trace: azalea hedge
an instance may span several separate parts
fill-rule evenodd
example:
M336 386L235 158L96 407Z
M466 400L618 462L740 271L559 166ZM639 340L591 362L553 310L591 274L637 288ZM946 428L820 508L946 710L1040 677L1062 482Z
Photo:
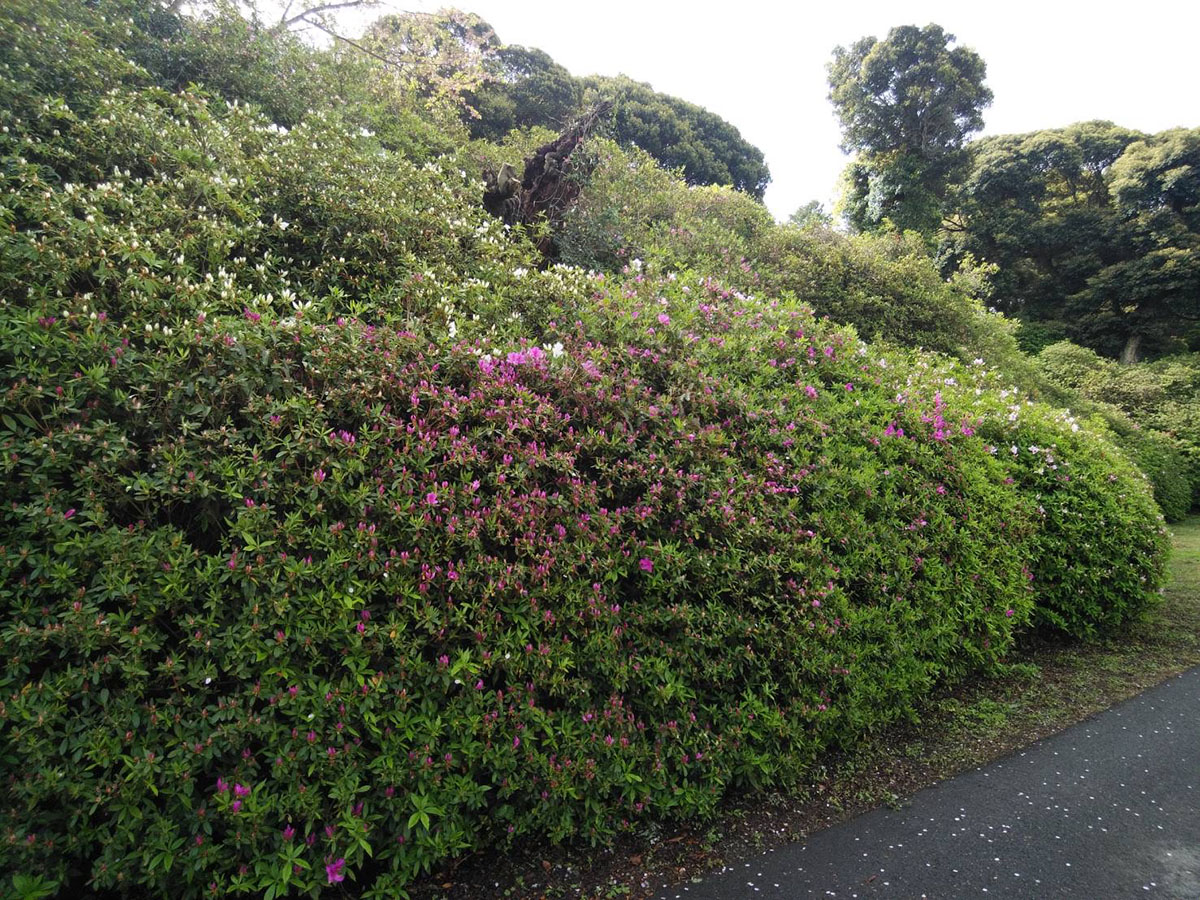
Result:
M415 164L336 112L315 113L289 129L205 95L140 86L70 104L14 105L0 134L0 606L0 864L14 891L112 896L337 895L391 897L466 852L523 841L603 841L648 822L707 815L730 789L801 784L820 754L909 714L934 685L1000 666L1023 629L1047 628L1078 636L1115 633L1156 601L1166 536L1145 479L1100 435L1010 389L996 369L863 341L793 299L742 293L702 273L539 269L533 246L479 209L481 186L453 157ZM68 43L47 67L90 50Z
M421 873L467 850L524 837L601 841L646 819L704 814L734 785L794 785L821 751L896 719L937 682L1000 663L1018 627L1040 619L1083 633L1115 627L1146 607L1160 576L1162 532L1144 482L1108 447L1034 406L1012 421L973 407L939 371L875 356L849 332L699 282L595 286L580 320L549 325L547 347L515 341L498 353L483 340L434 343L393 326L200 316L163 334L93 312L2 307L7 391L4 418L4 750L9 772L1 815L7 869L49 871L57 883L168 894L314 892L349 879L370 896L394 895ZM1034 436L1055 449L1009 445Z

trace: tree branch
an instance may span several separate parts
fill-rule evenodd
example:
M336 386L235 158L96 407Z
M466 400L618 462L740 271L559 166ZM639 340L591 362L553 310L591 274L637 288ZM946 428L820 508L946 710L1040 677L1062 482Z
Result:
M371 50L355 41L345 37L335 32L319 22L303 19L309 24L325 33L336 40L343 42L365 54L378 60L389 66L395 67L397 65L396 61L388 58ZM296 18L303 18L302 16Z
M315 14L341 9L375 5L379 0L343 0L343 2L324 3L307 9L291 17L286 16L291 7L290 2L283 13L278 27L287 28L299 21L303 21L316 25L308 17Z

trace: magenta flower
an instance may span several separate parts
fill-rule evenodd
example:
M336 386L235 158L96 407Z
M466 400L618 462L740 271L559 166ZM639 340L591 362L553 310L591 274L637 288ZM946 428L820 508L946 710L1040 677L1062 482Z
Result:
M653 561L647 558L642 558L639 562L639 566L642 571L648 572L652 572L654 567Z
M431 492L426 495L426 500L427 504L432 505L437 505L438 499L436 492Z
M234 800L230 806L230 810L234 813L239 813L242 806L241 800Z
M295 829L290 825L285 827L282 833L284 840L289 842L292 841L295 835Z
M326 872L329 884L344 882L345 876L344 871L345 861L342 857L326 865Z
M665 325L669 324L670 318L668 314L664 312L659 314L657 318L660 324Z
M253 789L236 783L233 790L236 797L244 797L250 795Z
M818 396L817 390L813 386L809 385L805 387L805 393L809 398L814 399Z
M364 634L366 629L364 622L360 622L356 624L356 629L359 634Z
M64 519L70 519L76 514L77 510L73 508L67 510L64 514Z
M315 483L320 484L326 479L327 475L325 471L321 468L314 471L312 476Z
M218 776L216 785L216 789L218 793L225 793L229 788L229 784L219 777Z

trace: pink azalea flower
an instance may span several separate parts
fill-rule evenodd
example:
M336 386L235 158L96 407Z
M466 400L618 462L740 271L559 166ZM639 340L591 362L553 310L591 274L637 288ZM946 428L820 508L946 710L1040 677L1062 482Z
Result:
M647 558L642 558L639 562L639 566L642 571L648 572L652 572L654 567L653 561Z
M345 876L344 871L345 861L342 857L326 865L326 872L329 884L344 882Z

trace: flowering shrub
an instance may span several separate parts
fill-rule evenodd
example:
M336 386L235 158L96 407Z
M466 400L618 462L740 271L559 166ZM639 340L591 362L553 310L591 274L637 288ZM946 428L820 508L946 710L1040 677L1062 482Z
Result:
M688 187L636 149L622 149L601 140L589 143L599 162L577 207L571 213L559 242L567 263L612 272L636 259L644 261L646 272L660 273L690 269L715 277L728 287L779 297L790 294L810 304L818 314L855 327L861 335L971 359L982 356L1005 368L1024 384L1032 385L1033 368L1017 349L1014 323L984 308L980 298L987 293L983 269L966 267L948 283L929 258L920 235L848 236L828 229L776 226L763 207L731 189Z
M353 889L365 897L401 896L414 879L466 851L524 839L603 841L644 821L707 814L730 787L796 784L821 752L901 717L936 683L1000 664L1021 628L1037 622L1083 634L1113 627L1144 609L1161 575L1162 530L1142 480L1104 441L1034 405L1016 410L989 377L929 355L869 345L798 303L744 294L701 272L590 274L568 267L537 271L531 246L477 209L478 185L448 159L416 166L332 113L315 113L287 131L244 108L147 87L94 97L94 116L28 103L0 135L3 179L0 242L0 712L0 867L60 890L134 896L309 895Z
M348 878L392 892L444 857L515 833L600 839L643 818L708 811L729 785L794 782L822 747L890 721L939 678L997 661L1031 608L1018 552L1024 537L1016 495L985 499L1000 471L965 432L939 439L914 413L896 412L915 439L887 436L881 409L892 405L848 333L827 329L798 312L761 317L708 293L695 309L627 302L625 287L596 299L594 321L553 332L549 351L529 344L494 357L464 343L443 349L400 330L351 321L330 327L226 314L145 333L80 306L53 317L4 306L6 365L5 473L4 573L7 752L15 761L2 820L16 868L54 853L62 879L89 876L99 885L285 892ZM690 324L734 344L745 369L722 377L708 371L720 354L686 354Z
M1169 540L1150 480L1105 438L1103 426L1093 427L1063 411L1032 402L1015 389L1000 388L998 372L981 368L972 371L959 367L950 376L955 392L970 392L980 416L977 433L989 441L989 451L1006 461L1009 471L1007 478L1034 506L1037 523L1029 550L1028 572L1036 594L1035 625L1078 638L1115 634L1126 622L1143 617L1160 600L1157 590L1164 579Z
M1184 518L1200 495L1200 384L1200 369L1193 355L1169 357L1151 362L1123 365L1100 356L1086 348L1062 341L1044 348L1035 359L1042 376L1058 389L1060 402L1077 407L1095 408L1153 483L1155 495L1169 522Z

